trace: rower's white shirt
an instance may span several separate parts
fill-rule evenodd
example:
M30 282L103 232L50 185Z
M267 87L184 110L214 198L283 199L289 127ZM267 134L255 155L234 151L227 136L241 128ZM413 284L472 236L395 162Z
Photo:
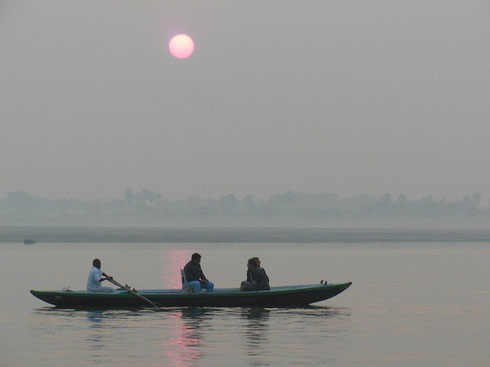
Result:
M98 289L102 287L100 280L102 277L102 270L98 269L97 267L93 266L89 274L87 284L87 290L89 291Z

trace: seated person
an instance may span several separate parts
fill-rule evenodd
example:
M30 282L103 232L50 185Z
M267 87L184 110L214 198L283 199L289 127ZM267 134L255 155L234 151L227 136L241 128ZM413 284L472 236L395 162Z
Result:
M240 291L251 291L266 290L270 290L269 279L264 269L260 265L260 261L258 257L254 257L249 259L247 265L247 280L242 282L240 287Z
M93 260L93 266L89 274L87 284L87 292L94 292L113 293L114 289L110 287L103 287L100 282L107 280L112 279L112 277L106 276L101 270L101 261L97 258Z
M214 288L214 284L207 279L203 273L200 264L201 259L201 255L197 253L194 253L191 258L191 260L185 265L184 270L185 275L187 282L188 287L192 289L194 293L200 293L202 288L206 289L208 293L209 292L213 292Z

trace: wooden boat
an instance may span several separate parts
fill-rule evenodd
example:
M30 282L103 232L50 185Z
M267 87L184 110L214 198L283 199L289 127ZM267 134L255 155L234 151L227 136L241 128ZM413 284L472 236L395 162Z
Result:
M238 288L217 289L213 292L191 293L184 293L179 289L155 290L140 290L136 293L144 297L140 297L121 288L112 293L91 293L84 291L63 290L59 291L41 291L31 290L31 294L43 301L61 308L130 308L148 306L146 299L161 307L177 307L198 306L221 307L288 307L303 306L322 301L333 297L347 289L353 282L338 284L321 284L274 287L266 291L240 292Z

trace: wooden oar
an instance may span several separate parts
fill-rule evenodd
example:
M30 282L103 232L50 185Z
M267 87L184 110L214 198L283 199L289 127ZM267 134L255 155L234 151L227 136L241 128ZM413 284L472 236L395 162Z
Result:
M126 290L132 294L142 299L153 307L158 307L155 303L135 291L132 290L128 287L123 285L115 280L111 277L110 277L105 274L104 275L108 277L107 280L113 284L122 288Z

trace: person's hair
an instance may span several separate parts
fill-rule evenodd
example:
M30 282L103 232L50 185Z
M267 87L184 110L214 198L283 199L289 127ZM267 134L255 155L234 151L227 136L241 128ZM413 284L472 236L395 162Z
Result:
M254 257L250 259L254 262L255 266L259 266L260 264L260 259L258 257Z
M98 263L100 266L101 262L100 259L97 258L93 260L93 266L96 266Z
M201 259L201 255L198 253L193 253L191 257L191 260L194 260Z
M254 259L255 258L250 258L249 260L248 258L248 262L247 265L254 266L256 265L256 263Z

